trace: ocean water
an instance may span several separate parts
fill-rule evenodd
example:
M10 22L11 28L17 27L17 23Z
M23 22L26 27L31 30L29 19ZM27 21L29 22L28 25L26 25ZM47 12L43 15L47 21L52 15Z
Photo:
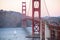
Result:
M22 28L0 28L0 40L31 40L28 38L25 37L31 34L31 32L32 28L30 27L28 27L25 29L21 27ZM29 33L27 33L28 30Z
M32 40L29 38L27 38L25 37L31 35L32 31L32 28L31 27L27 27L25 28L22 27L18 28L0 28L0 40ZM50 34L48 27L46 25L45 30L45 40L47 40L47 38L51 38L50 37L49 33Z

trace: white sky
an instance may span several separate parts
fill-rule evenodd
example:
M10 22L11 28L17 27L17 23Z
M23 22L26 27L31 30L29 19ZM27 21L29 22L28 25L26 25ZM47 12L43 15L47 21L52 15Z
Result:
M11 11L9 10L13 11L17 11L21 13L22 13L22 2L25 1L26 1L27 7L27 15L31 16L32 12L32 8L31 3L32 5L32 0L0 0L0 9L8 10ZM50 14L50 16L60 16L60 0L45 0L46 2L47 7ZM45 7L44 0L41 0L41 15L44 16L48 16L48 14Z

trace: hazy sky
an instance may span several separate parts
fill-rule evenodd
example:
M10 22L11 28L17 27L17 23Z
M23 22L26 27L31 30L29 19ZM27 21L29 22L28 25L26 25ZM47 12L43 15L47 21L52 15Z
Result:
M10 11L10 10L13 11L17 11L21 13L22 13L22 2L25 1L26 1L27 7L27 12L26 10L27 14L27 15L31 16L32 11L31 13L32 9L32 5L31 7L32 2L31 1L33 0L0 0L0 9L2 9ZM50 16L60 16L60 0L45 0L46 2L46 3ZM44 0L41 0L41 15L44 16L48 16L48 14L46 10Z

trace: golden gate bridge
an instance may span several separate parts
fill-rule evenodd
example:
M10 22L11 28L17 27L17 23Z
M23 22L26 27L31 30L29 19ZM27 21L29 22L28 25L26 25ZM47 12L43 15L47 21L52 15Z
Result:
M24 29L25 30L28 32L26 29L26 24L27 26L26 22L27 20L31 20L32 22L32 34L26 37L28 38L32 38L32 40L45 40L45 35L46 37L45 32L45 25L46 21L41 18L41 0L32 0L32 17L26 17L26 8L27 10L26 6L26 2L22 2L22 15L23 13L22 18L22 26ZM49 40L60 40L59 37L56 39L56 34L55 31L56 33L55 29L57 30L58 28L56 29L56 27L52 24L50 24L46 23L49 25L50 33L51 36ZM46 5L45 0L44 1L44 5L45 3L46 10L48 14L49 17L50 15ZM38 17L35 18L35 14L38 14ZM60 28L59 26L58 25L59 28ZM60 29L59 29L59 30L60 30Z

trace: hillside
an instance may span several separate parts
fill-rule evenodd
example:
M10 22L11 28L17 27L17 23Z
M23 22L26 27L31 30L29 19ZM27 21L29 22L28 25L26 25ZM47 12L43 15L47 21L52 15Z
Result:
M3 28L8 27L6 28L13 27L21 27L22 25L21 26L22 22L22 14L18 12L12 11L0 10L0 28ZM60 25L60 17L42 17L42 19L49 23L49 24ZM30 27L32 22L30 21L32 20L27 20L26 24L27 24L28 27ZM28 17L30 16L25 16Z
M21 21L20 23L22 15L18 12L10 11L8 11L0 10L0 27L14 27L21 26Z
M60 27L60 17L44 17L43 19L50 24L52 24L58 26L59 25Z

